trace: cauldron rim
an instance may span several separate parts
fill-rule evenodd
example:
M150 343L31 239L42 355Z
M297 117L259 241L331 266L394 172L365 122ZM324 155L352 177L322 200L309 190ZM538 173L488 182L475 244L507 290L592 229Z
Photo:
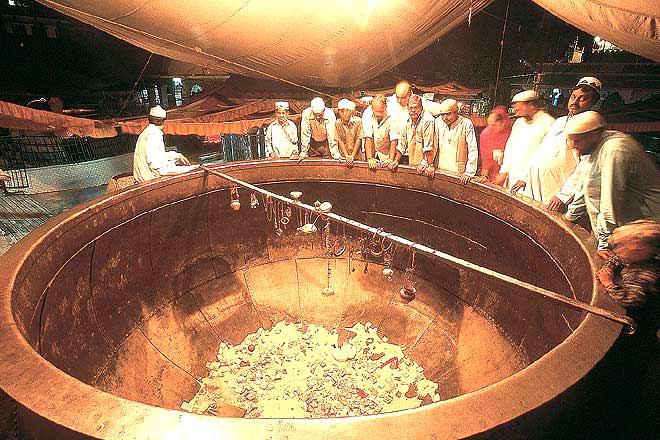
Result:
M335 438L377 437L391 429L410 437L426 437L432 433L445 437L464 437L480 433L507 423L552 400L583 378L609 350L620 333L621 325L588 314L574 332L543 356L519 372L486 387L451 399L415 409L375 416L334 419L239 419L207 417L169 410L129 400L97 389L61 371L39 355L23 336L14 320L11 302L15 278L32 251L58 231L56 227L94 215L110 204L178 183L204 179L202 169L192 173L147 183L106 195L77 207L50 220L11 248L0 260L6 268L0 275L0 342L0 386L27 410L76 433L102 438L158 436L176 438L192 435L196 438L210 438L219 431L229 436L286 434L290 439L314 436L325 426ZM545 216L576 239L588 257L593 273L595 254L593 236L577 226L568 224L557 215L548 213L533 202L526 205L522 200L485 184L475 183L474 188ZM321 168L333 167L339 181L348 181L345 166L332 161L308 160L299 165L311 176ZM295 161L252 162L213 166L224 171L252 168L290 167ZM410 167L400 167L395 180L388 172L380 183L401 187L399 179L421 179ZM591 304L611 307L611 302L601 287L594 283ZM436 183L460 185L458 176L438 173ZM432 183L423 179L418 185L432 190ZM355 164L354 170L366 170L366 164ZM455 417L469 412L470 418Z

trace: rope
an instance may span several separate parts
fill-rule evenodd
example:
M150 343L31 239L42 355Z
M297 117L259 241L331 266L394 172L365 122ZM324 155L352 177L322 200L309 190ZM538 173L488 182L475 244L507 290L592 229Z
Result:
M569 306L578 309L600 316L623 325L623 331L629 334L633 334L637 328L634 320L627 316L594 306L506 275L481 266L385 231L381 228L375 228L331 212L321 214L333 221L347 225L355 229L371 233L384 239L388 239L405 247L410 248L411 252L418 252L433 258L442 260L525 289ZM220 177L231 182L310 212L320 214L315 207L266 190L221 172L213 170L205 166L199 167L208 173Z
M219 61L262 76L307 90L319 95L332 98L334 96L317 90L271 74L259 70L215 55L204 52L198 48L193 48L177 42L133 28L99 16L94 15L84 11L68 6L57 4L50 0L42 0L40 1L53 9L61 11L63 10L72 11L74 17L77 15L91 18L95 21L101 21L109 25L119 27L148 37L153 40L159 40L165 44L169 44L175 46L185 49L191 52L195 55L202 54Z
M494 93L493 104L497 103L497 96L500 77L500 73L504 47L505 35L507 24L509 9L510 0L507 0L507 4L505 16L501 38L500 45L500 51L497 72L495 87Z
M149 56L140 73L138 77L134 83L130 93L129 94L123 104L118 114L117 113L117 117L120 117L128 102L131 98L137 86L143 75L143 74L147 67L153 56L153 51Z

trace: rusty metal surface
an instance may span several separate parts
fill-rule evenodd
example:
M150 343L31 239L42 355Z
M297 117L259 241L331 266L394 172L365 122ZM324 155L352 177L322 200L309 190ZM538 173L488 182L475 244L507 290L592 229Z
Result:
M617 337L620 327L450 265L419 259L418 299L406 305L396 300L401 274L397 271L390 287L373 263L367 275L358 260L352 273L345 258L333 261L337 282L335 297L320 296L326 269L320 239L277 237L263 226L264 210L249 208L249 193L242 192L242 211L231 212L223 183L198 173L138 186L98 199L55 218L16 245L1 259L0 288L0 386L45 423L34 423L34 436L48 438L59 426L67 428L64 437L83 436L106 438L215 438L220 431L229 438L280 436L297 438L446 437L474 435L504 425L558 397L591 370ZM453 175L430 181L404 169L395 174L310 160L298 165L286 161L236 164L217 168L282 194L300 188L306 201L331 200L337 212L392 231L492 269L599 306L615 308L607 296L594 289L592 260L583 243L593 246L593 239L584 231L503 192L476 183L463 187ZM282 319L303 319L332 326L372 320L440 382L442 395L451 399L419 409L366 418L279 421L205 417L169 411L191 396L221 340L236 343L260 326L267 327ZM393 266L403 270L407 259L398 255Z

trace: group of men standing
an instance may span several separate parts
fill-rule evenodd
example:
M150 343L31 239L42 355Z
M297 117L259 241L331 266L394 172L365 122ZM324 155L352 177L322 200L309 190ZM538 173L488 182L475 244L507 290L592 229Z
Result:
M303 159L307 157L331 158L343 161L350 167L355 160L366 160L370 169L385 168L395 171L400 163L416 167L420 174L432 176L437 168L461 174L465 183L474 177L477 171L478 149L474 127L470 119L459 115L458 103L452 99L437 103L425 100L418 95L413 94L410 83L403 81L398 83L393 96L377 95L360 118L355 113L355 103L344 98L338 102L339 119L326 105L321 97L313 98L310 106L304 110L301 116L301 128L300 151L295 146L298 137L293 137L292 121L287 118L288 102L276 102L276 119L266 129L266 153L269 158L288 158ZM283 136L285 130L291 130L292 136Z
M567 219L574 221L586 214L598 239L599 251L608 249L608 238L616 227L638 219L660 220L660 172L633 137L620 132L605 130L605 119L592 109L600 99L601 83L594 77L584 77L572 89L568 104L568 115L555 119L542 109L542 104L536 92L528 90L515 94L511 104L517 117L513 125L504 107L495 108L488 118L488 126L481 134L479 147L472 121L460 115L458 103L451 98L437 103L413 94L410 83L403 81L397 84L393 96L377 95L359 118L355 103L347 98L338 102L339 119L320 97L315 97L301 115L299 141L297 125L289 119L289 102L277 102L274 121L267 126L265 144L267 157L302 160L308 157L331 158L352 166L355 160L366 161L370 169L382 168L396 171L399 164L409 164L420 174L432 177L437 169L458 174L464 184L475 178L508 188L513 195L520 191L553 211L563 211ZM167 112L156 106L150 113L150 124L138 138L134 163L134 176L137 182L190 170L189 161L179 153L165 151L162 128ZM477 176L480 153L481 157L481 174Z
M268 158L295 158L316 157L340 160L351 166L354 160L366 160L370 169L385 168L395 172L399 164L407 164L416 168L418 173L432 177L437 169L459 174L463 184L475 178L506 187L514 194L520 191L553 211L562 211L569 220L575 221L583 215L587 214L602 251L608 248L607 240L616 227L637 219L652 219L660 221L660 172L638 143L626 133L605 130L605 119L592 109L600 99L602 83L592 76L581 79L571 91L567 115L556 119L546 113L536 92L528 90L516 94L510 103L517 118L512 125L505 109L497 108L490 115L479 146L472 121L460 115L458 104L453 98L436 103L413 94L409 82L403 81L397 84L394 96L377 95L360 118L355 115L355 103L346 99L338 101L339 120L318 96L302 114L300 152L296 149L295 124L287 119L288 103L277 103L277 119L267 127L266 148ZM480 151L482 173L477 177ZM278 141L284 139L287 148L283 150ZM292 136L281 136L285 130L291 130Z

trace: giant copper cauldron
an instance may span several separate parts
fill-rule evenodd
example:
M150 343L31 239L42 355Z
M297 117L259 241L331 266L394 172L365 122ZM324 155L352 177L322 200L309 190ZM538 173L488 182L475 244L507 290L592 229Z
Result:
M458 267L418 257L418 297L408 304L398 300L401 270L388 283L375 263L365 275L361 261L352 261L358 270L348 270L346 256L332 261L336 295L327 297L320 294L326 282L326 254L317 237L295 235L291 230L279 238L266 222L264 209L249 207L249 192L241 190L243 208L235 212L229 208L228 182L201 171L137 186L91 201L55 218L18 243L1 259L0 288L0 384L20 405L20 423L27 438L270 438L285 439L442 438L474 435L524 437L551 427L556 409L569 407L577 385L611 347L622 326L581 312L518 288ZM301 189L304 201L331 200L336 212L401 235L522 280L602 307L616 307L593 283L592 239L586 232L505 193L480 184L461 185L456 176L442 175L431 181L405 168L394 174L387 171L371 172L361 164L350 170L336 163L308 160L299 165L286 161L231 164L217 169L281 194ZM192 397L221 341L236 343L261 326L268 327L282 318L343 327L369 320L424 368L428 377L438 382L443 401L411 410L373 416L307 420L248 419L194 415L178 410L180 403ZM404 269L404 257L394 267Z

